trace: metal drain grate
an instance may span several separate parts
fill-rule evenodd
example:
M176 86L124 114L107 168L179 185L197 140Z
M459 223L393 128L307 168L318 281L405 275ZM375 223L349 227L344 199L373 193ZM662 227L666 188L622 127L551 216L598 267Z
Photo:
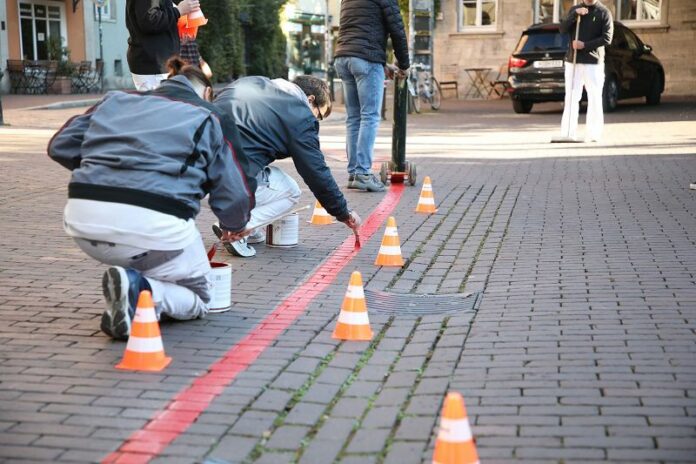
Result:
M411 315L416 316L470 312L476 312L482 296L482 292L455 294L399 294L380 291L376 291L364 289L368 310L393 315Z

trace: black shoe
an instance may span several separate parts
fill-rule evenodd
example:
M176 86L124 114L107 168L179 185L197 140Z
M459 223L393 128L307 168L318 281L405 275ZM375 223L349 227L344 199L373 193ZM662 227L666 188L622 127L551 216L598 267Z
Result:
M101 330L114 339L127 340L130 334L131 322L135 315L136 307L139 295L142 290L151 290L150 286L146 279L137 271L116 266L112 266L104 273L102 281L102 289L107 305L101 320Z
M353 183L353 188L359 189L364 191L373 192L384 192L386 189L385 185L373 174L356 174L355 179Z

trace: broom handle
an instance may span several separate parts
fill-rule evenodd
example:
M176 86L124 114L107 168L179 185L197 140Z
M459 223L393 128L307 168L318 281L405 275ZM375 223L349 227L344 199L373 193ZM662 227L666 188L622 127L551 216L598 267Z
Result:
M579 31L580 23L582 16L578 15L577 16L576 20L575 37L575 41L577 41L579 37ZM574 53L573 54L573 66L575 66L577 57L577 49L573 48ZM575 73L575 68L574 71Z

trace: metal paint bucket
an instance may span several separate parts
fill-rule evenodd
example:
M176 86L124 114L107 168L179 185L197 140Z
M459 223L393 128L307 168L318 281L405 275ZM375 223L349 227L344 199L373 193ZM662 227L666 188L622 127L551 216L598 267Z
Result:
M299 235L299 216L297 213L293 213L282 218L267 226L266 233L266 245L273 247L294 247L298 245Z
M232 267L230 263L216 262L210 262L212 287L211 292L211 300L209 304L209 313L219 313L228 311L231 306Z

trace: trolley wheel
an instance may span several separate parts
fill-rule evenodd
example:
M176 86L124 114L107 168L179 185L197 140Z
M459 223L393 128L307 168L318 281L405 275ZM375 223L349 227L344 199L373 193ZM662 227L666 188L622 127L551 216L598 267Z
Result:
M414 186L416 184L417 176L417 172L416 165L414 164L408 163L407 171L408 175L408 182L410 186Z
M386 185L389 178L389 162L384 161L381 165L380 172L380 179L382 183Z

